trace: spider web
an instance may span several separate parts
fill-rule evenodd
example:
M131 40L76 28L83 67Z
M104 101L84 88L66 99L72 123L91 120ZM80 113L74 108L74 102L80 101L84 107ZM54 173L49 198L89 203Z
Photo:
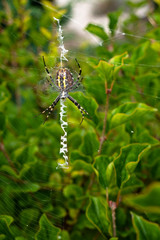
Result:
M32 198L33 204L38 202L37 199L43 202L46 209L57 203L63 208L64 200L61 191L65 183L54 184L54 186L45 186L45 181L49 176L49 172L43 172L44 181L36 179L40 184L44 184L44 189L32 194L26 192L22 190L17 191L15 195L18 196L19 201L16 204L16 209L17 213L21 211L26 208L27 204L28 198ZM79 29L81 33L85 36L85 41L91 44L98 45L100 49L105 43L112 41L129 41L145 39L148 40L153 40L159 42L157 39L152 39L144 37L143 34L138 31L132 34L125 32L117 31L115 37L110 37L107 41L103 41L84 31L84 27L81 23L81 19L75 20L73 17L64 15L63 17L65 18L74 25L74 29ZM40 102L43 109L51 104L57 95L57 92L55 92L50 88L46 79L45 71L42 60L41 56L37 56L37 61L41 62L41 68L37 69L33 64L30 68L36 68L37 72L36 81L37 81L35 89L40 99ZM85 83L85 75L87 67L86 66L89 62L88 58L92 57L96 60L100 60L94 55L93 55L89 48L88 53L78 50L76 45L73 50L72 44L69 44L71 40L70 33L67 26L63 26L64 41L66 47L69 51L67 57L69 61L66 64L69 68L70 66L69 62L73 62L76 57L80 63L82 70L84 79L84 83L86 90L87 95L87 83ZM10 215L10 209L14 203L12 195L8 192L7 196L2 195L1 200L4 206L1 210L1 214L6 214ZM63 220L63 217L59 217L56 211L61 210L54 208L50 217L55 224L62 229L65 228ZM58 63L59 59L53 59L52 55L48 55L46 62L48 62L49 68L53 74L53 78L55 75L56 69L58 69ZM134 65L137 69L141 68L146 69L154 69L160 68L160 65L146 64L141 63ZM121 87L121 83L117 82L114 86L114 88L118 88L127 91L131 94L142 95L142 94L139 90L135 91L128 87L128 88ZM160 96L148 93L147 87L143 93L144 96L148 96L150 98L154 101L156 108L156 103L159 102ZM35 230L34 225L34 219L31 223L27 224L24 220L25 231L32 234ZM56 165L52 162L56 162L53 156L49 156L46 154L46 158L51 160L47 163L51 173L54 167L56 170ZM9 183L5 175L0 175L0 181L7 187ZM59 107L57 105L54 113L58 113L52 117L54 118L58 118L59 111ZM75 69L70 69L74 74L75 80L78 69L75 63ZM32 176L30 172L29 175L25 177L24 181L29 182ZM23 53L15 56L18 58L24 58ZM66 170L58 169L54 173L54 177L57 177L56 172L62 171ZM94 76L96 70L92 70L90 73L91 76ZM51 30L57 31L57 27L53 23L53 29ZM44 131L49 125L45 124L43 127ZM20 189L19 183L15 183L16 187ZM35 110L30 110L33 115L35 115ZM78 44L83 43L83 36L82 38ZM15 130L19 123L19 122L15 123ZM12 33L12 37L15 38L18 37ZM20 224L19 223L18 218L16 221L16 225ZM37 212L37 219L41 215ZM51 69L52 63L51 65L52 59L54 63ZM30 212L31 216L36 213ZM7 209L5 206L5 202L7 202ZM39 2L34 0L38 4L42 4ZM38 125L40 122L37 117ZM16 69L18 67L14 66L12 67ZM105 93L99 92L100 95ZM25 71L29 70L29 66ZM154 85L151 89L154 90ZM103 60L109 60L104 58ZM73 124L77 125L77 122ZM28 153L26 153L25 159ZM34 239L34 236L30 238ZM39 170L37 168L37 173ZM47 7L47 4L44 5ZM76 8L76 5L73 6ZM3 158L3 155L0 156Z

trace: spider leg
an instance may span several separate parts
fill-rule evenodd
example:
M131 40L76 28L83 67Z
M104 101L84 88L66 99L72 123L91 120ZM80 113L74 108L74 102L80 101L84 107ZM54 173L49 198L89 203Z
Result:
M52 88L53 89L55 90L55 86L53 86L50 82L46 76L46 78L49 84ZM56 88L56 90L57 90L57 89Z
M51 105L42 112L43 115L47 110L48 112L48 113L44 122L45 123L47 119L48 119L51 114L51 113L56 105L60 99L60 96L58 96Z
M76 62L79 68L79 73L76 81L74 82L72 86L67 88L66 90L69 91L73 89L73 87L77 85L77 83L79 87L80 76L81 77L82 70L79 63L77 59L75 59ZM81 80L82 80L82 79L81 78ZM77 88L77 87L76 86L76 88Z
M54 85L56 88L57 89L59 89L55 83L46 65L45 61L44 56L42 56L45 69L48 75L51 80L51 81Z
M46 78L50 86L53 87L53 86L50 82L46 76Z
M89 115L87 111L82 107L80 105L75 99L68 95L68 99L74 103L80 111L82 115L82 119L80 125L82 124L84 117L84 112L88 115Z
M71 91L77 89L81 84L81 82L78 82L76 83L75 81L75 84L74 84L68 88L67 87L67 91ZM83 78L81 78L81 80L82 82Z
M77 78L77 80L78 82L81 76L82 70L79 63L77 59L75 57L75 60L79 68L79 74Z
M67 88L67 91L71 91L77 89L80 85L80 83L77 83L77 84L73 86L73 84L71 87Z
M80 83L76 83L78 84L74 86L75 87L68 89L70 90L68 91L73 90L77 89L80 85Z

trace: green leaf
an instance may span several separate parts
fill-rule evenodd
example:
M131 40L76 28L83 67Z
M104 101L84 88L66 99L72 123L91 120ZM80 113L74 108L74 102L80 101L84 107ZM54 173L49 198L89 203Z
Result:
M160 213L160 200L159 202L160 196L160 183L154 183L142 191L142 193L138 194L133 194L125 196L123 200L124 204L125 204L138 210L142 212L149 213Z
M90 162L91 162L91 160L90 156L83 155L81 152L74 150L76 151L72 151L71 154L70 158L71 160L70 159L71 163L77 162L75 161L79 160L82 160L87 163Z
M35 153L39 150L38 149L37 145L33 144L32 145L28 147L24 147L18 148L17 149L14 153L14 157L18 163L24 164L28 164L28 163L32 165L35 161L35 156L34 158ZM29 167L29 164L28 166L24 166L24 169Z
M117 55L110 59L109 62L109 63L114 65L114 78L118 72L122 67L124 64L124 60L128 58L128 52L125 52L120 55Z
M67 214L65 208L61 207L62 206L58 206L53 209L53 215L54 213L57 217L61 218L64 218Z
M20 222L21 225L23 229L27 229L29 227L33 228L33 227L38 220L39 215L40 213L38 209L34 208L28 208L23 210L22 210L19 216Z
M134 10L134 8L138 8L144 6L146 3L146 1L144 0L140 1L135 2L137 1L134 2L130 1L127 2L128 6L132 7Z
M86 28L85 29L89 32L97 36L101 39L103 40L107 40L108 38L108 36L104 30L104 28L98 25L92 24L88 24Z
M96 132L87 132L87 133L84 137L84 139L80 149L81 149L81 150L84 155L93 157L98 151L99 146L99 142L96 134L94 133Z
M103 61L101 60L97 66L96 65L96 69L99 74L99 75L103 81L109 83L109 84L115 79L116 75L120 69L121 69L124 64L124 60L128 58L128 53L126 52L122 53L124 54L114 56L114 57L109 60L109 62Z
M6 215L0 215L0 219L5 219L6 222L8 226L15 220L10 216Z
M100 184L101 184L104 189L108 188L109 192L113 195L114 195L118 192L117 186L117 184L119 188L125 188L129 191L130 184L132 190L138 188L136 187L142 186L142 183L133 175L136 167L139 162L141 158L142 153L143 153L148 150L150 146L147 144L134 144L121 148L121 150L120 155L113 160L108 158L104 156L99 156L96 158L94 166L98 175ZM129 182L128 184L126 183Z
M81 160L78 160L74 162L73 165L73 171L76 171L77 169L77 173L78 175L79 171L85 171L83 172L91 174L93 172L93 168L92 165Z
M82 196L83 195L83 191L81 187L75 184L71 184L65 187L63 192L65 197L68 198L72 198L70 197L74 198L72 197L77 198L78 198Z
M160 4L160 0L154 0L154 2L156 2L159 6Z
M124 103L124 104L113 110L110 116L109 121L109 125L110 129L117 127L117 126L125 123L128 121L136 119L136 120L141 117L145 114L149 114L148 113L157 111L157 109L151 107L146 105L147 104L139 103Z
M121 12L119 9L118 11L110 12L106 15L109 17L109 26L111 33L112 37L114 34L114 32L116 28L118 21L119 15L120 17Z
M117 183L119 187L119 188L123 188L123 185L130 179L131 175L132 174L133 174L141 158L143 153L147 151L150 147L150 145L146 144L133 144L126 146L121 148L121 149L120 153L118 157L114 159L114 163L116 171L117 177Z
M14 178L18 178L18 176L14 169L10 166L8 165L2 165L2 167L0 167L0 170L3 172L7 173L11 176L16 177Z
M143 129L140 125L139 129L137 126L135 133L134 131L134 134L132 139L135 141L139 140L138 141L138 142L143 143L145 142L150 144L152 145L159 144L159 143L158 139L155 138L151 136L151 135L148 129ZM155 162L153 160L153 162L151 164Z
M158 53L151 48L151 44L150 41L146 41L144 42L140 45L139 45L134 49L131 59L132 62L134 67L134 72L136 72L136 65L141 64L143 65L145 61L145 65L147 66L148 65L152 65L152 64L154 65L158 58ZM141 71L146 73L146 68L142 69Z
M108 166L106 170L106 175L108 188L116 188L117 186L116 171L115 167L113 162L111 162Z
M144 186L144 185L143 181L137 178L136 175L137 174L132 173L134 174L131 174L129 179L128 180L128 181L123 184L123 194L126 194L131 193L137 190L138 189L143 188Z
M59 239L66 240L70 240L70 238L69 233L65 230L63 230L59 236Z
M52 36L51 32L46 29L47 28L42 27L41 26L40 31L48 40L51 40Z
M14 237L12 233L10 228L10 224L13 222L13 218L11 216L1 215L0 216L0 235L1 239L15 240L14 239Z
M22 237L16 237L15 240L28 240L26 238Z
M9 195L10 192L6 190L6 184L3 183L5 183L2 177L1 179L2 183L0 188L2 188L0 189L4 188L3 191L2 193L1 191L0 204L0 212L4 214L5 216L7 215L11 215L13 216L15 205L14 199L12 198L11 197L8 201ZM6 220L10 221L10 219L8 220L6 216L5 219ZM10 216L7 217L10 218ZM9 225L9 222L8 223Z
M132 213L132 219L133 225L137 235L137 240L156 240L160 239L160 228L158 224L150 222L144 219L144 218L139 216L134 213Z
M71 93L72 96L89 114L90 115L85 114L85 119L89 119L92 124L93 121L96 125L98 122L97 113L98 105L94 98L84 96L84 94L80 92L76 92L78 93ZM69 102L69 106L75 108L75 111L72 110L72 112L71 116L73 116L74 113L79 113L80 118L81 116L81 114L77 108L73 103ZM80 123L81 121L81 117L79 120L77 117L77 121ZM83 122L82 124L84 124Z
M0 112L0 135L2 130L3 131L5 128L5 115L4 114Z
M75 240L81 240L82 239L82 235L80 231L75 230L75 231L72 232L71 236L71 240L77 239Z
M96 158L94 166L97 171L97 176L98 174L99 181L103 188L106 189L107 186L108 188L108 184L106 172L107 168L111 161L108 157L104 156L100 156L96 157Z
M7 190L9 190L11 192L18 192L16 193L25 192L37 192L40 188L40 186L36 183L29 182L19 183L12 182L11 185L7 186Z
M104 237L107 237L109 234L109 226L110 224L107 218L107 208L101 201L98 197L91 197L90 200L90 202L87 209L86 214L86 215L89 220L98 230Z
M9 101L10 97L10 94L8 90L7 89L4 84L2 85L0 85L0 109L2 110L5 105L6 107L6 103Z
M114 69L114 65L105 61L101 60L97 66L96 65L96 69L99 74L99 75L104 83L105 83L105 80L107 83L111 83L114 77L113 75ZM105 92L105 89L104 90Z
M58 238L59 232L60 234L60 229L56 227L53 225L52 224L48 219L45 214L43 214L40 219L39 224L40 226L38 232L36 234L35 239L38 240L57 240Z
M78 218L77 221L78 227L77 225L78 229L82 230L86 228L90 229L94 229L94 228L93 224L89 221L85 214L81 214Z

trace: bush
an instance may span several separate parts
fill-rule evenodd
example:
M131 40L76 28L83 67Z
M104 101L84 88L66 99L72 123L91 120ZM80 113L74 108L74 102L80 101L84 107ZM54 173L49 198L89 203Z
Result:
M52 17L60 18L65 30L66 17L71 8L61 9L46 1L38 4L26 0L22 1L7 1L1 5L0 17L1 21L0 54L1 71L0 90L0 190L1 194L0 203L0 239L13 240L22 240L31 239L42 240L61 239L65 240L94 239L100 240L105 239L149 239L156 240L160 238L160 198L159 124L159 105L160 90L159 86L160 32L158 27L160 23L159 0L155 6L144 21L143 28L147 30L142 38L133 32L143 30L140 24L142 20L134 14L135 10L148 2L142 1L136 4L130 3L128 7L132 13L123 24L123 28L121 34L117 32L117 25L122 12L118 11L108 14L110 34L106 33L102 26L90 23L85 29L98 38L102 44L95 44L85 43L77 48L70 46L67 65L76 77L78 70L73 58L77 58L81 65L84 79L83 84L86 94L82 91L70 93L86 110L89 114L80 126L81 115L77 108L67 100L68 130L69 168L56 168L63 160L59 152L62 130L59 123L59 108L57 104L51 118L44 123L45 115L38 115L52 103L56 96L57 92L52 92L50 86L45 84L45 70L41 56L45 56L47 65L54 77L59 64L57 29Z

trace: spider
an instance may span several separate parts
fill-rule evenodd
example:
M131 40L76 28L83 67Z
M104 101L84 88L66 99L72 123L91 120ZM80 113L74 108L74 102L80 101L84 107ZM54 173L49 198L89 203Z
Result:
M88 112L82 107L80 105L75 99L71 97L68 93L69 92L73 90L77 89L80 84L81 78L80 80L82 70L81 69L80 65L76 58L75 60L79 68L79 73L76 81L74 81L72 74L69 69L65 68L61 68L57 71L56 76L56 81L54 81L46 65L45 61L44 56L42 56L45 69L52 83L52 84L49 82L52 87L56 89L56 90L61 93L59 95L48 108L47 108L41 113L44 114L47 110L48 112L45 122L49 117L54 108L60 99L65 99L67 98L75 104L80 111L82 115L82 119L80 124L82 124L84 118L84 114L85 112L88 116Z

